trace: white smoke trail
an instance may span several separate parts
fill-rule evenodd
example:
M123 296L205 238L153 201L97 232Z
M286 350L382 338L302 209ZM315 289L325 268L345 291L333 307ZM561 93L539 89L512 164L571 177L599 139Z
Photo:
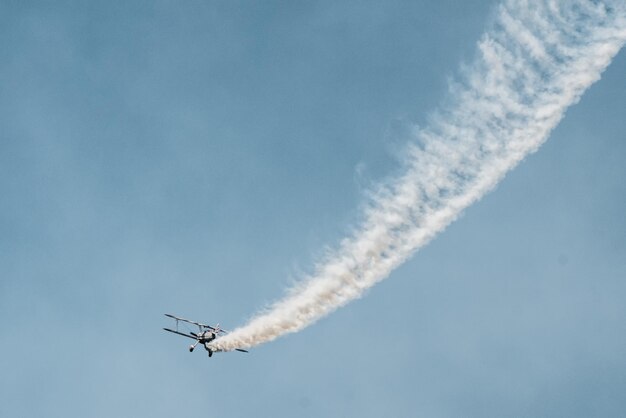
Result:
M362 224L352 236L343 240L337 250L316 268L315 273L304 280L285 297L243 326L211 343L212 349L227 351L236 348L246 348L270 341L286 333L298 331L359 296L367 289L388 276L390 272L457 218L462 211L493 188L509 170L541 145L562 117L567 107L577 102L585 90L596 81L626 40L626 0L597 1L593 0L510 0L498 8L493 24L478 43L478 53L472 64L464 72L463 81L454 85L446 102L425 128L417 133L415 143L407 146L406 168L403 175L378 192L365 210Z

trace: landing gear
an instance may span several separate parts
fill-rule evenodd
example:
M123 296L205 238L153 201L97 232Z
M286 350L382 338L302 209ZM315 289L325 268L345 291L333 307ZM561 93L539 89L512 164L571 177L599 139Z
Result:
M211 357L212 357L213 353L211 350L208 350L208 356Z
M194 348L195 348L194 345L191 345L189 348L189 352L193 352Z

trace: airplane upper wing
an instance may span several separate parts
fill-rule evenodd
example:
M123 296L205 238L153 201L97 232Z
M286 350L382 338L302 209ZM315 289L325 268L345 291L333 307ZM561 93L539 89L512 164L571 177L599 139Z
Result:
M175 315L169 314L163 314L166 316L174 319L178 321L181 321L192 324L202 327L212 329L214 328L209 325L208 325L200 323L186 319L174 316Z
M176 321L180 321L196 325L197 326L208 329L214 331L216 330L216 328L210 325L204 324L186 319L170 314L163 314L166 316L175 319ZM219 328L218 333L227 333L228 331Z

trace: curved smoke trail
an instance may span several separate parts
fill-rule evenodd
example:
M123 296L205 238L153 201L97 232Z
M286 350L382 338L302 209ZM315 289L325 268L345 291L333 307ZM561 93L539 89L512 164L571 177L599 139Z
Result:
M626 2L622 0L582 0L572 1L544 0L510 0L498 8L493 24L479 42L477 56L464 73L463 80L453 87L446 102L426 128L417 133L415 143L407 146L406 169L402 175L376 194L372 202L365 210L362 224L352 236L343 240L336 251L317 267L315 272L290 291L288 295L245 325L211 343L212 349L225 351L253 346L270 341L286 333L298 331L359 296L367 289L388 276L390 272L457 218L462 211L489 191L527 155L538 148L561 119L567 107L577 102L585 90L596 81L626 40Z

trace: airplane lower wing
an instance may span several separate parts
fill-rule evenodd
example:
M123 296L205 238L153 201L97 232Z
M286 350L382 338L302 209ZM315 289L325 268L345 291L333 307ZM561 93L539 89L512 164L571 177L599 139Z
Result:
M198 338L193 336L194 335L187 334L177 331L167 328L162 328L165 330L169 332L173 333L190 338L196 340L198 340Z

